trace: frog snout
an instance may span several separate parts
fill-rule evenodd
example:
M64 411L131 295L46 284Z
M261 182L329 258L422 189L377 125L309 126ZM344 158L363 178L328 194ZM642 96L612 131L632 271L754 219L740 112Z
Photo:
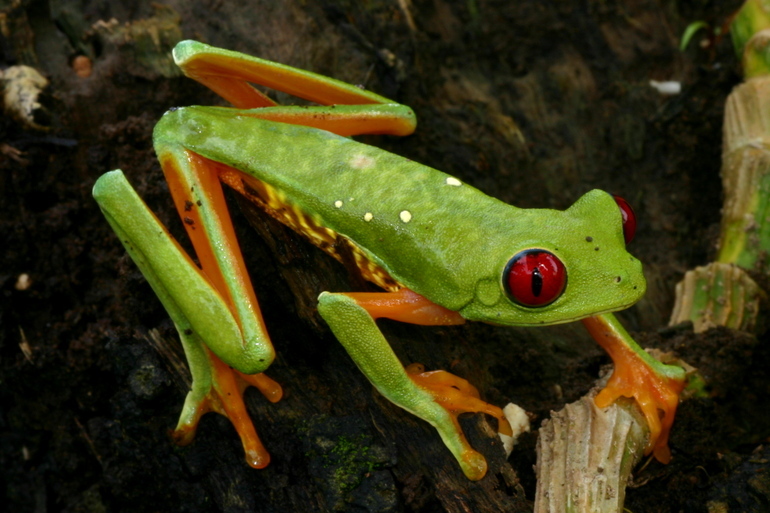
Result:
M619 271L617 275L613 279L614 283L622 287L630 293L636 293L640 297L646 292L646 281L642 269L642 265L640 261L632 257L630 257L632 261L631 265Z

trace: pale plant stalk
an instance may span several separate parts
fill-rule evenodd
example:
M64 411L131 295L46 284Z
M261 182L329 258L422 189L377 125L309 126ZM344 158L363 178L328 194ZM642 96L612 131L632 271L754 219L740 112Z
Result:
M770 268L770 135L770 3L760 0L748 0L737 14L731 30L736 51L741 59L746 81L734 89L726 103L723 136L722 179L725 198L722 210L722 220L717 261L689 271L677 286L675 304L669 324L673 325L692 320L695 332L702 332L712 327L722 326L754 333L764 328L758 320L761 303L767 296L749 273L766 275Z
M556 413L541 426L537 449L538 459L536 469L538 480L534 509L534 513L615 513L622 512L626 489L632 470L642 457L649 434L645 419L632 400L622 399L608 408L600 409L595 405L594 398L598 389Z
M722 175L725 197L717 261L688 272L676 290L677 298L670 325L692 320L696 333L714 326L724 326L751 332L761 329L757 321L761 302L766 296L747 271L766 274L770 268L770 103L770 0L748 0L733 24L733 38L748 80L736 88L728 98L725 115ZM534 508L535 513L614 513L623 511L625 492L633 468L642 456L649 432L645 421L633 401L620 401L605 409L598 409L594 402L595 391L555 413L540 429L537 466L538 484Z

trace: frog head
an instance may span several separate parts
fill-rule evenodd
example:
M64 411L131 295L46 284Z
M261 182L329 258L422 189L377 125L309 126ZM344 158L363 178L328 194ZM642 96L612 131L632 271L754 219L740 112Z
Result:
M507 325L544 325L568 322L594 315L625 309L639 300L647 288L640 261L626 251L626 240L633 237L633 213L624 201L602 191L595 190L587 193L566 210L536 209L516 210L516 241L502 240L494 244L494 275L486 276L477 282L474 299L460 311L465 318Z

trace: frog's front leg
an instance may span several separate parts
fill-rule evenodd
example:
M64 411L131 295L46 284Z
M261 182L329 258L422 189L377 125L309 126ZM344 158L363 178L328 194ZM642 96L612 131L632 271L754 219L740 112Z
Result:
M322 293L319 297L319 312L360 369L381 394L392 402L428 422L436 428L445 444L455 457L467 477L474 480L481 479L486 473L487 463L482 455L470 447L457 420L459 414L467 412L482 412L497 417L500 433L511 436L511 429L500 408L491 405L481 400L476 389L466 381L444 371L426 372L414 365L404 368L376 324L375 319L381 317L422 325L445 325L460 324L465 321L458 313L444 308L407 289L389 293Z
M596 405L601 408L609 406L617 399L622 396L635 398L646 418L650 431L650 438L645 454L652 452L660 462L669 463L671 456L667 441L679 401L679 394L684 388L685 372L681 367L666 365L654 359L633 340L613 314L604 314L586 318L582 322L597 342L608 352L614 363L615 368L607 385L595 398Z

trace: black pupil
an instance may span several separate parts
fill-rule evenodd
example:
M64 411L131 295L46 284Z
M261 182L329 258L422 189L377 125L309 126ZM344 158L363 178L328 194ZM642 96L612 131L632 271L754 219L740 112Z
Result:
M543 278L540 272L539 267L535 267L532 273L532 277L531 282L532 292L533 296L538 297L541 293L543 285Z

